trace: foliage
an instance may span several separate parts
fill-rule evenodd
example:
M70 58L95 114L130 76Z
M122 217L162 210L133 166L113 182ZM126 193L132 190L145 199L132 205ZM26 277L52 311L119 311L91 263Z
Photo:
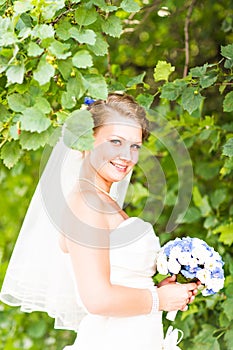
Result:
M140 215L153 223L162 243L179 236L199 237L215 248L223 256L226 279L224 290L216 296L205 298L198 296L187 312L178 314L175 325L184 330L183 349L212 349L231 350L233 340L232 287L233 260L231 252L233 240L233 204L232 199L233 155L233 43L233 8L230 0L204 2L179 0L175 1L129 0L117 1L91 0L60 0L52 2L47 0L29 0L9 1L0 0L0 143L2 164L0 169L2 218L0 222L2 234L0 238L1 284L22 220L36 184L41 152L47 142L55 143L51 136L55 130L60 130L65 121L78 135L92 127L89 114L81 109L84 96L105 99L109 91L125 91L131 94L147 109L152 129L150 137L142 150L141 160L132 177L131 194L127 211L132 215ZM65 344L72 343L74 333L53 330L51 319L45 315L32 314L26 315L0 304L0 333L2 349L61 349ZM72 139L67 141L74 148L83 149L92 145L92 136L90 132L73 145Z

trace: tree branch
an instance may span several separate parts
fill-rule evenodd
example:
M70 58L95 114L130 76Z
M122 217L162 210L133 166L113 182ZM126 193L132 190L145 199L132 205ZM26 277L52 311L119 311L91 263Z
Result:
M184 30L185 42L185 64L183 73L183 77L186 77L188 73L189 63L189 28L190 20L195 2L196 2L196 0L192 0L192 1L188 9L187 14L185 20Z

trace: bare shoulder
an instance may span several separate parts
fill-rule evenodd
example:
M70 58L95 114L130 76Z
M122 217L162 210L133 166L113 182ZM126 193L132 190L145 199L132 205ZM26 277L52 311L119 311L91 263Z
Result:
M69 196L65 213L63 219L63 232L65 237L66 245L69 252L73 243L77 243L82 246L98 247L105 248L109 247L109 233L110 233L108 216L106 203L97 195L92 191L86 190L81 192L77 191L73 191Z
M92 225L99 228L108 228L108 219L109 205L104 201L97 195L92 191L87 189L81 192L79 191L73 191L70 195L68 199L68 205L71 210L76 217L81 221L88 222Z

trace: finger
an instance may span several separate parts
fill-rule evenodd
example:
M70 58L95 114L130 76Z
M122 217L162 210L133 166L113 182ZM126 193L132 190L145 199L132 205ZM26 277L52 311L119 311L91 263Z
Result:
M192 295L196 295L198 291L199 290L195 289L192 291Z
M197 288L197 284L195 283L189 283L185 284L185 285L188 291L191 291L196 289Z
M176 281L176 275L171 275L173 276L168 277L169 281L174 282Z
M191 296L189 300L189 303L191 303L195 300L195 296Z
M188 309L188 305L185 305L179 310L183 311L187 311Z

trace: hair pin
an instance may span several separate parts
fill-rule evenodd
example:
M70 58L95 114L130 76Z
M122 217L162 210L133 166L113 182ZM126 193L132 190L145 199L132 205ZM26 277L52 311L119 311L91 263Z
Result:
M89 105L93 104L96 100L95 100L90 97L84 97L84 104L89 106Z

